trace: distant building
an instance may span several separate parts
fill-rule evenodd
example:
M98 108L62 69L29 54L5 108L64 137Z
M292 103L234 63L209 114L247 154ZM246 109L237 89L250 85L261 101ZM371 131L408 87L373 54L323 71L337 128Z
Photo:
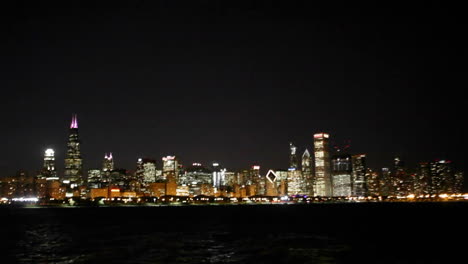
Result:
M73 115L70 127L69 134L67 145L67 151L65 161L65 167L63 180L62 182L68 187L67 194L69 196L73 195L72 190L76 188L83 183L83 168L81 154L81 143L79 139L78 132L78 123L77 116Z
M380 195L385 196L389 196L393 195L393 191L392 184L393 184L391 174L391 170L388 168L382 168L381 172L380 185Z
M457 192L455 176L455 172L451 161L445 160L437 160L430 163L431 175L431 194L439 194L446 193L451 194ZM458 183L459 179L457 182Z
M43 167L42 174L48 180L58 180L55 163L55 154L54 150L49 148L50 149L45 150Z
M305 182L303 178L302 172L293 168L289 168L287 175L287 195L302 195L306 194L304 192Z
M420 195L427 195L431 193L430 186L431 182L430 165L428 162L419 162L417 170L414 185L414 194L419 196Z
M108 156L106 152L103 162L103 166L102 171L107 172L105 171L110 171L114 170L114 162L113 157L111 152Z
M333 155L331 161L331 168L333 188L332 187L333 192L333 196L352 196L352 174L353 170L352 165L352 157L348 154L339 154L337 155Z
M366 155L364 154L360 154L356 155L352 155L352 196L367 196L366 175Z
M101 170L97 169L92 169L88 170L88 177L87 184L89 188L100 188L104 186L105 186L106 182L104 182L102 176L103 174Z
M331 179L330 160L329 145L329 134L325 133L318 133L314 135L314 145L315 167L315 174L314 191L314 195L319 196L331 196L332 192Z
M313 162L310 154L308 150L307 149L303 152L301 165L302 171L302 176L304 180L303 191L303 193L307 195L312 196L314 195L313 189L314 183L314 173Z
M142 162L143 171L142 180L144 184L148 184L150 183L157 182L156 177L156 160L148 159L143 159Z
M379 196L381 195L381 191L380 187L381 182L380 180L379 173L368 168L366 170L366 181L367 191L367 195L374 196Z
M265 177L266 181L265 189L265 195L268 196L278 196L278 188L277 183L278 183L276 174L273 170L269 170L266 175Z
M298 168L298 162L296 152L296 146L293 145L293 143L290 143L290 154L289 165L289 169L292 169L297 170Z
M219 163L214 163L212 164L213 176L212 175L213 182L213 186L217 188L221 188L220 187L225 185L226 175L225 176L226 170L226 169L220 167Z
M167 156L162 158L163 164L162 174L160 178L155 180L160 181L167 181L169 176L172 177L176 180L178 180L179 176L179 163L176 157L174 156Z

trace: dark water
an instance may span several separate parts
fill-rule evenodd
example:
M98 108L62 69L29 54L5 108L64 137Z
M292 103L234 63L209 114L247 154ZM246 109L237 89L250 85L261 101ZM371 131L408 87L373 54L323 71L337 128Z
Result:
M467 225L465 214L468 208L468 203L371 203L367 204L258 205L143 207L57 208L0 208L1 225L0 230L0 263L452 263L456 262L467 263L468 246L466 245Z

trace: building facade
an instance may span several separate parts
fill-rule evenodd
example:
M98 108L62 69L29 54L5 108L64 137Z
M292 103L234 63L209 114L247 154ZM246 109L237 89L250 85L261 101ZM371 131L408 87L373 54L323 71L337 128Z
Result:
M331 176L330 163L329 140L329 134L325 133L318 133L314 135L314 148L315 168L314 196L331 196L332 192Z

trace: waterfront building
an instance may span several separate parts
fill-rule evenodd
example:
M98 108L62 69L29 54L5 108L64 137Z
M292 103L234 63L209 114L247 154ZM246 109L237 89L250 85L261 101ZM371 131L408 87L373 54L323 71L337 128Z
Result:
M314 148L315 170L314 195L319 196L329 196L332 194L330 162L329 143L329 134L325 133L318 133L314 135Z

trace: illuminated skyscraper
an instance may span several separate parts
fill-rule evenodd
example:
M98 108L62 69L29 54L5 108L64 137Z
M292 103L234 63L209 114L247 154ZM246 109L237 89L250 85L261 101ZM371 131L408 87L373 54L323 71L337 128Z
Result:
M179 176L179 166L178 161L175 156L167 156L162 158L163 162L163 168L161 178L156 180L167 181L169 176L173 178L171 179L177 181Z
M464 178L464 173L459 171L457 172L455 172L454 179L455 180L454 184L453 193L462 193Z
M414 194L417 195L425 195L430 194L430 166L428 162L420 162L418 167L414 185Z
M105 185L102 178L102 171L98 169L92 169L88 170L88 175L87 186L90 188L102 188L100 187L106 186Z
M333 188L332 187L333 192L333 196L351 196L352 192L352 160L350 154L339 154L333 156L331 160L331 165L332 163L331 169Z
M58 180L57 174L55 166L55 161L54 150L49 148L50 149L45 150L44 159L43 170L42 174L44 175L47 180Z
M156 162L157 161L145 159L147 160L143 160L143 169L144 167L143 181L146 183L151 183L156 181Z
M114 163L112 153L109 154L109 157L106 152L103 162L103 169L101 169L105 172L106 171L110 171L114 170Z
M380 178L378 173L368 168L366 170L366 181L367 191L367 195L373 196L377 196L381 195L380 188Z
M303 191L304 194L312 196L313 195L314 177L314 173L312 159L308 150L307 149L303 152L301 165L302 171L302 176L304 180Z
M356 155L352 155L352 196L367 196L366 175L366 155L364 154L360 154Z
M214 163L212 164L213 174L213 186L217 188L219 188L225 184L226 176L225 178L226 169L224 168L223 170L220 166L219 163Z
M406 169L404 163L399 157L395 157L394 160L394 166L392 174L392 194L396 196L406 196L409 194L413 193L413 183L412 178Z
M315 174L314 191L314 195L319 196L331 196L332 192L331 187L331 177L330 164L329 141L329 134L325 133L318 133L314 135L314 145L315 167Z
M298 167L298 162L296 152L296 148L291 142L290 144L290 156L289 169L294 169L295 171Z
M72 189L83 183L82 161L80 149L80 142L78 134L78 126L77 115L73 115L70 127L69 134L67 145L67 151L65 161L65 168L64 172L63 183L67 185L67 186Z
M388 196L393 195L392 189L392 185L391 170L388 168L382 168L381 172L380 183L380 195L383 196Z
M431 175L431 185L432 193L435 194L448 193L452 193L456 192L455 189L455 173L451 161L443 160L438 160L430 163Z

